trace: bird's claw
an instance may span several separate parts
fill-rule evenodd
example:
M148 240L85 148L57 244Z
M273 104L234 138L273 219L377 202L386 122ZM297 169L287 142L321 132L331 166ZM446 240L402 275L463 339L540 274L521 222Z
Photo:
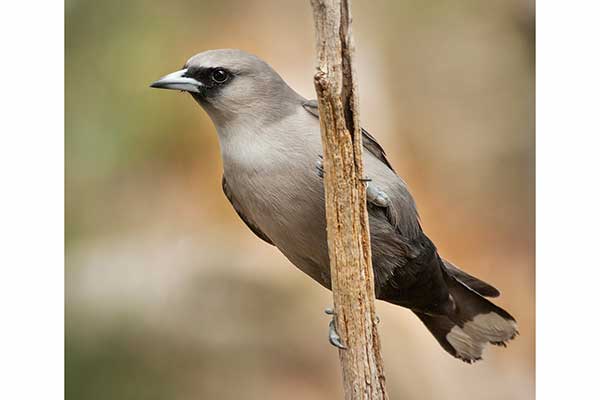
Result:
M386 208L390 206L391 202L389 198L386 193L380 190L374 185L371 183L372 179L368 177L360 178L358 179L362 182L366 182L367 184L366 192L367 196L367 200L371 203L379 207ZM324 156L320 155L315 164L317 171L317 175L321 178L323 178L325 173L323 163L323 157Z
M316 163L317 173L320 178L324 178L324 174L323 157L322 155L319 155L319 157Z
M334 319L332 319L329 324L329 340L330 344L339 349L346 349L346 346L344 346L339 335L336 330L335 325Z
M332 315L332 319L329 323L329 340L330 344L339 349L347 349L347 347L342 343L341 338L337 332L335 324L336 324L335 312L330 308L325 309L325 314Z
M391 202L389 198L386 193L380 190L373 184L368 184L366 190L367 200L371 203L377 206L381 207L386 208L390 206Z

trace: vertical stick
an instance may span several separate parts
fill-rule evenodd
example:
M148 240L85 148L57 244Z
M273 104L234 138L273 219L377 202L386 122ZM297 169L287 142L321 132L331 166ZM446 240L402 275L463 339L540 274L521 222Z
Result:
M318 101L324 156L324 179L326 203L327 229L333 298L338 331L347 349L339 351L346 399L387 399L384 373L376 322L374 286L365 184L361 179L363 175L362 150L362 137L359 120L356 73L353 61L354 49L351 27L350 0L311 0L316 29L318 67L314 78Z

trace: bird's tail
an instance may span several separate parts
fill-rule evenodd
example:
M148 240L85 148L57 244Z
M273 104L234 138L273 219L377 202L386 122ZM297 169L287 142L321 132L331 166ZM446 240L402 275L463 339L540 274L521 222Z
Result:
M454 310L448 315L430 315L415 311L415 313L426 326L445 350L452 355L466 362L471 363L481 359L483 349L488 343L503 346L518 334L516 321L509 313L492 303L451 275L446 277L450 295L454 303Z

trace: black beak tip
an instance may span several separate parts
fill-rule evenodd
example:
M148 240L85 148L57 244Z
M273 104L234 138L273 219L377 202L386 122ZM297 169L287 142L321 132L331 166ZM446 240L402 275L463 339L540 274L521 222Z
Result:
M152 83L148 86L151 88L161 88L161 86L159 82L157 81Z

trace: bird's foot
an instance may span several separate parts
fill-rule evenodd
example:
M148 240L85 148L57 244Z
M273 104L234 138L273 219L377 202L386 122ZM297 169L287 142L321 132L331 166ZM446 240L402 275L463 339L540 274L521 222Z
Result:
M388 196L385 192L380 190L371 182L367 184L366 194L367 196L367 201L379 207L386 208L390 206L391 202Z
M323 156L321 155L319 155L319 157L316 162L317 175L321 178L323 178L325 173L324 171L323 160Z
M336 327L336 318L334 310L330 308L325 309L325 314L332 316L331 320L329 324L329 340L330 344L339 349L346 349L346 346L342 343L341 338L337 332Z
M366 182L367 184L366 195L367 193L367 201L379 207L386 208L390 206L391 202L388 196L385 192L380 190L372 183L372 179L368 177L360 178L360 182ZM315 164L317 171L317 175L321 178L323 178L325 173L323 163L323 157L324 156L320 155Z

